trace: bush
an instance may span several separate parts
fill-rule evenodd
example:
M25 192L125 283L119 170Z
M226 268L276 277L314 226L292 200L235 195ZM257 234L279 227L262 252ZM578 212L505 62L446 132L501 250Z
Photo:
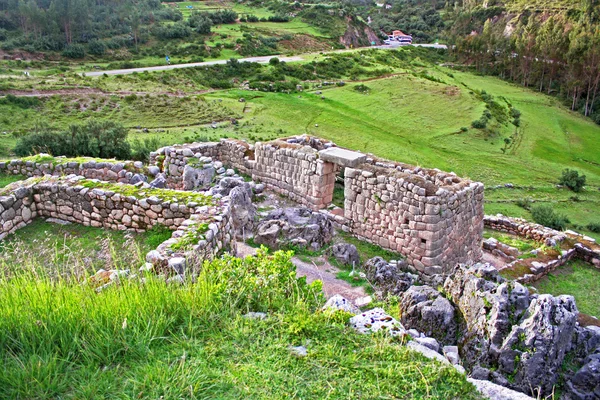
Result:
M89 42L88 46L88 50L90 54L96 55L100 56L105 54L106 50L106 45L101 41L97 40L93 40Z
M68 157L83 156L106 158L128 159L131 155L131 149L127 140L128 130L121 125L110 121L96 121L92 120L84 125L71 125L67 131L61 132L55 132L46 127L39 131L20 138L14 150L18 156L27 156L42 152L56 156L63 155Z
M161 143L159 139L155 137L152 138L136 139L132 142L131 157L133 160L148 161L150 152L152 152L161 147Z
M354 90L360 93L369 93L371 89L367 86L363 84L361 84L354 86Z
M473 121L471 124L472 127L476 129L485 129L487 125L487 120L483 118L481 118L481 119Z
M562 173L562 175L559 181L559 184L567 187L575 192L580 192L583 188L586 182L586 176L584 175L579 176L579 172L575 170L571 170L567 168Z
M533 218L535 222L541 225L552 228L558 230L564 230L566 227L566 225L569 221L566 216L556 213L550 205L541 204L531 207L531 213Z
M589 231L596 233L600 233L600 222L591 222L593 223L589 223L586 227Z
M531 199L519 199L515 201L515 204L520 207L529 211L533 202Z
M73 59L80 59L85 57L85 50L83 46L79 44L71 44L62 52L62 56L65 57Z
M36 97L18 97L11 94L7 94L4 98L0 99L0 104L5 105L14 105L18 107L23 109L27 109L36 107L40 104L40 100Z

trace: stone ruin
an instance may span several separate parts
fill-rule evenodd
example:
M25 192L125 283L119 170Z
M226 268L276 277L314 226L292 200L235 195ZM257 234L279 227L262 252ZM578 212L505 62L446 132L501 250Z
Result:
M186 186L186 170L191 177L190 164L196 165L198 175L204 176L209 168L197 163L204 158L216 159L259 182L264 183L267 188L315 210L321 210L345 230L359 238L401 254L421 273L436 274L447 272L458 263L471 263L480 260L483 225L483 184L460 179L454 174L379 159L335 146L332 142L308 136L301 136L250 145L244 142L224 139L217 143L198 143L165 147L151 154L149 163L161 169L169 188L182 188ZM331 205L336 177L344 169L344 206L343 215L331 213L325 210Z
M600 396L600 329L577 325L578 312L572 297L530 294L519 282L505 282L490 265L474 264L481 259L484 220L488 227L541 240L560 240L557 232L498 217L483 217L483 184L464 180L453 174L392 162L338 147L328 141L306 135L251 145L237 140L169 146L151 153L149 166L138 163L109 160L73 160L57 157L49 161L15 160L0 163L0 172L37 177L0 189L0 240L40 216L105 228L142 231L160 223L173 230L173 236L148 254L141 269L164 274L170 281L181 282L189 276L191 266L227 250L235 254L236 238L257 229L268 246L277 247L292 236L303 236L294 243L318 250L330 239L333 224L359 238L404 255L405 259L387 262L379 257L368 261L364 267L367 278L385 292L400 297L399 321L376 309L353 318L352 325L369 332L374 325L386 329L390 320L395 334L407 332L414 338L408 346L440 361L450 362L463 373L466 366L478 387L489 381L527 393L547 395L559 379L563 379L570 399L594 399ZM251 198L265 187L308 208L272 211L257 226L256 211ZM336 177L344 175L344 210L331 207ZM356 263L359 256L340 244L332 248L334 256L346 263ZM567 255L577 255L598 265L600 253L581 245ZM566 358L575 360L578 370L567 373L560 370ZM262 183L244 183L238 172Z

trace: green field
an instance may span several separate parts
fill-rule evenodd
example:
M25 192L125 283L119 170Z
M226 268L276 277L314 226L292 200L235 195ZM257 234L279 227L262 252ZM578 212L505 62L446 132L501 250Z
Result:
M576 303L580 312L600 318L600 285L598 285L598 269L591 265L580 261L574 261L559 269L538 281L533 286L537 288L540 293L548 293L556 296L561 295L571 295L575 297Z

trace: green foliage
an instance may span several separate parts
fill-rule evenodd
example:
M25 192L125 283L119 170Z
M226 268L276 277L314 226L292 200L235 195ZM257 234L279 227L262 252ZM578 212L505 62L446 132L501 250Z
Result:
M353 87L353 91L354 90L360 93L367 94L372 90L367 86L363 84L358 84Z
M82 45L78 44L72 44L68 46L67 46L63 52L62 53L63 56L68 58L75 59L81 59L85 57L85 49Z
M342 399L352 397L358 392L393 397L400 393L408 393L417 398L446 399L450 398L473 399L479 398L473 386L453 368L429 360L384 336L360 335L345 325L349 315L342 313L325 313L317 311L323 303L319 282L308 286L304 279L296 279L289 253L279 252L269 256L261 251L258 256L241 260L228 257L203 264L194 284L170 285L153 276L147 276L144 284L127 280L97 293L91 285L22 272L13 278L0 280L0 341L3 372L0 376L0 398L107 398L119 393L122 398L288 398L292 386L297 397ZM289 351L289 346L306 345L309 356L300 360ZM265 321L241 317L249 310L269 312Z
M472 121L471 126L476 129L485 129L487 126L487 121L489 121L485 118L483 118L476 120Z
M596 233L600 233L600 222L592 222L588 224L587 223L586 228L590 231Z
M88 156L92 157L128 159L131 153L130 145L127 141L128 130L121 125L110 121L96 121L92 120L84 125L71 125L66 132L55 132L46 128L20 138L15 148L15 153L20 156L25 156L43 152L57 156L62 155L69 157L78 156Z
M155 249L159 245L170 238L172 237L172 232L169 228L165 226L160 224L156 224L151 228L144 233L144 243L147 247L151 249Z
M553 210L552 206L545 204L539 204L531 207L531 213L532 217L535 222L544 226L559 230L564 230L566 227L566 225L569 221L564 215L557 213Z
M578 171L569 169L563 170L562 174L559 180L559 184L567 187L575 192L580 192L585 185L586 181L586 176L582 175L580 176Z
M13 105L18 107L24 109L34 108L39 106L40 102L39 98L35 97L18 97L8 93L5 97L0 99L0 105Z
M105 43L99 40L93 40L88 43L88 52L93 55L101 56L105 54L107 47Z
M154 151L162 146L160 139L156 137L152 137L148 138L144 138L142 139L136 138L131 141L131 159L135 160L144 161L148 161L150 153Z

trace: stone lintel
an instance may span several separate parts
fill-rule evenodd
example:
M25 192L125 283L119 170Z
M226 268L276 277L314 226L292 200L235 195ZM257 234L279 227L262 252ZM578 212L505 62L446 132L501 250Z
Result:
M334 163L343 167L351 167L353 168L366 161L367 155L357 152L337 147L331 147L318 152L320 159L324 161Z

